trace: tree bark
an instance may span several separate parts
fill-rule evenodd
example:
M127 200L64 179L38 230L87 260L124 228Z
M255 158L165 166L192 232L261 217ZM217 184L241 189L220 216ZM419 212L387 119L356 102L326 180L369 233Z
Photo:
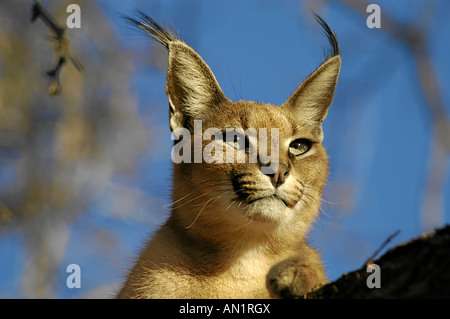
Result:
M368 288L367 280L373 273L367 270L367 264L360 269L350 273L345 274L340 278L304 296L309 299L342 298L450 298L450 225L434 232L401 244L391 249L372 263L379 266L381 288Z

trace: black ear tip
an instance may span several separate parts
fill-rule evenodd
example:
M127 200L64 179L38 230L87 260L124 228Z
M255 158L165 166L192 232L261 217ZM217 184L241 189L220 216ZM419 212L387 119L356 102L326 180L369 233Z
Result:
M126 15L122 15L122 18L134 27L136 27L148 35L153 39L162 44L168 49L170 43L176 41L181 41L172 29L168 27L166 28L163 27L157 22L147 14L142 11L137 11L136 18Z
M331 51L328 57L329 58L340 55L340 50L339 45L336 34L329 26L322 17L315 13L313 13L317 22L318 22L324 31L328 39L331 46Z

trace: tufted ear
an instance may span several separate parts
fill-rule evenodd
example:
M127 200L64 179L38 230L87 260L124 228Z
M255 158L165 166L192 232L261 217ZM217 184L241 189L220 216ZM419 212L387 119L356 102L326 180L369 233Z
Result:
M318 22L320 23L326 34L332 47L332 51L330 55L322 65L307 78L296 90L283 105L283 107L289 108L294 115L298 118L299 122L306 126L316 137L318 141L323 141L322 123L326 116L333 99L341 65L341 60L337 38L326 23L319 17L317 17Z
M293 94L283 105L291 110L295 115L299 122L303 124L316 136L319 141L323 140L322 123L326 116L333 99L334 93L338 78L341 62L340 56L335 56L324 63L312 74L307 78Z
M214 75L207 64L203 60L193 49L183 42L179 41L174 41L169 44L169 63L166 86L166 92L169 98L170 110L170 126L172 130L178 127L185 127L189 128L192 119L201 119L209 115L224 102L228 100L219 85Z
M169 61L166 85L166 90L169 100L169 108L170 127L172 131L181 127L189 128L195 119L201 119L206 117L224 102L229 101L221 89L214 75L207 64L203 60L198 53L180 39L172 30L163 28L145 13L139 12L139 20L129 17L124 17L130 22L141 29L152 38L165 46L169 52Z

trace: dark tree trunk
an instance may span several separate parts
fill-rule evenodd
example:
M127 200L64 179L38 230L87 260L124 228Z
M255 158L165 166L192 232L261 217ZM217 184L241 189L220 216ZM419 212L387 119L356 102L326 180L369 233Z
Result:
M379 266L381 288L368 288L367 280L373 273L367 270L366 266L356 271L344 275L339 279L326 285L319 289L308 294L305 298L433 298L450 298L450 226L447 226L432 233L404 243L391 249L373 263Z

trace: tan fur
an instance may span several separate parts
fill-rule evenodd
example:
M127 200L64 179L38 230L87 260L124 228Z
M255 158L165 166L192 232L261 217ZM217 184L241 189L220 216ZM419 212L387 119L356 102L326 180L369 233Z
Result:
M209 67L194 50L180 40L174 39L166 45L169 49L169 67L166 86L170 107L170 129L185 127L193 133L193 120L202 120L203 131L208 128L257 128L279 128L279 162L291 169L280 185L274 182L274 176L262 174L260 163L182 163L173 165L172 211L168 221L160 227L145 246L118 297L123 298L262 298L299 296L327 282L319 254L306 243L306 236L319 211L320 201L328 170L327 155L321 143L323 136L321 124L331 103L340 67L340 56L331 57L309 77L282 106L246 101L233 102L225 97ZM297 157L288 152L290 144L299 138L312 141L311 150ZM214 141L225 149L229 146L220 141ZM202 140L203 148L212 141Z

